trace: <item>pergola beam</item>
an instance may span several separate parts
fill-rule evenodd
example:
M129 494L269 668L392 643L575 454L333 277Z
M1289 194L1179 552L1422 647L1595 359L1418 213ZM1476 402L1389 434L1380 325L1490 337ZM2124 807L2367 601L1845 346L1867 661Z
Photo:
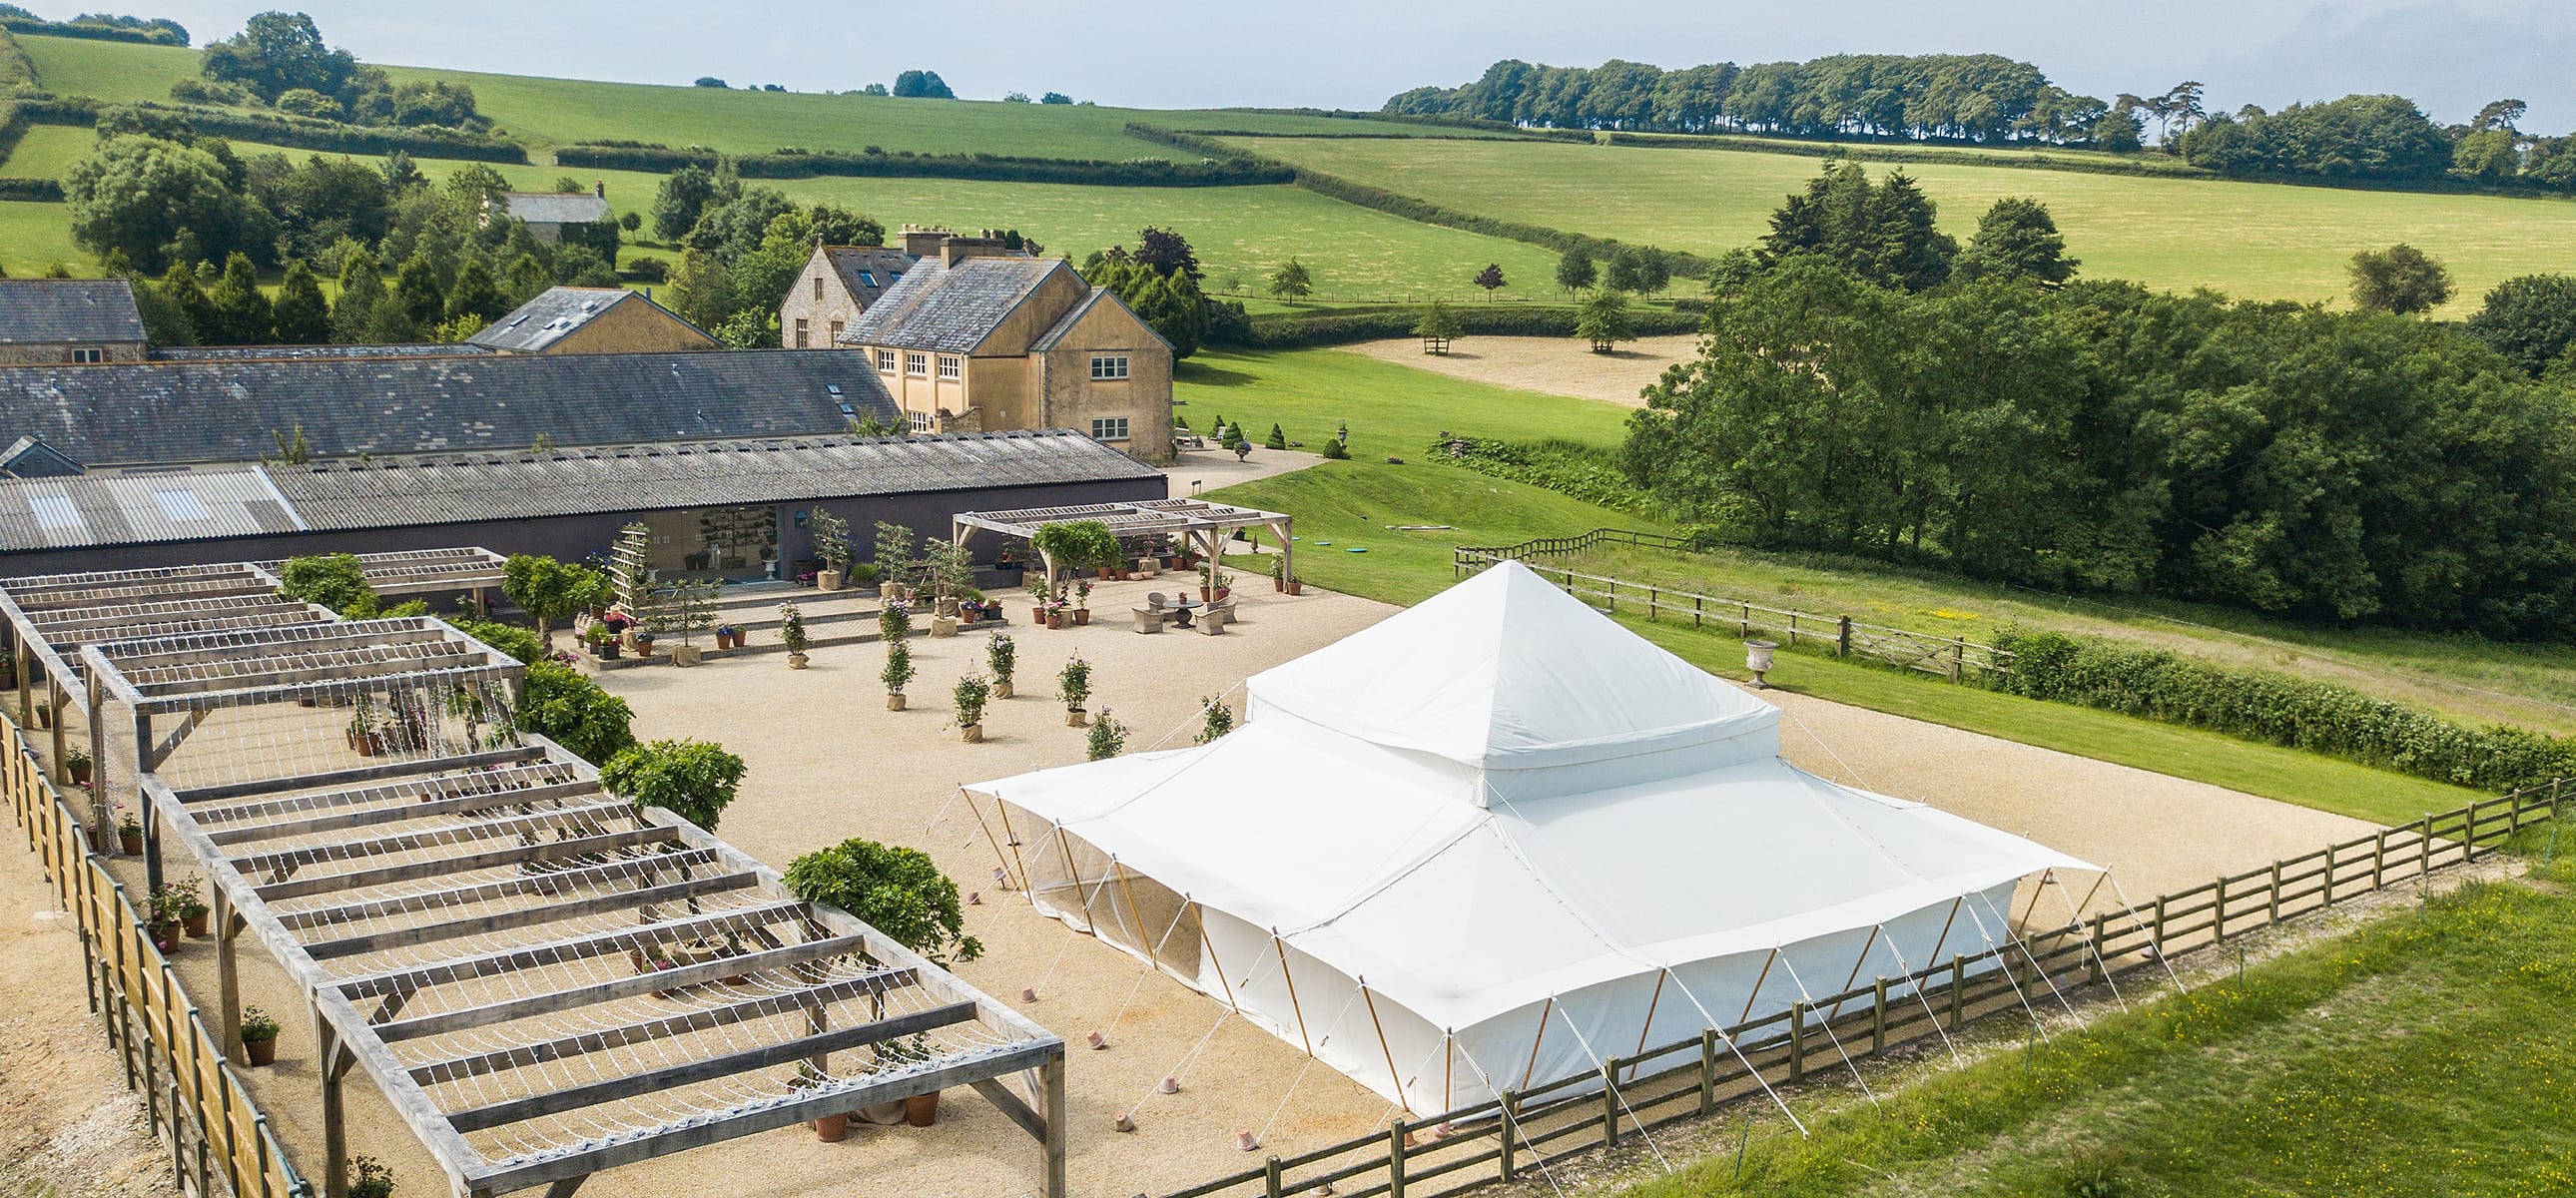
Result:
M892 970L726 1005L523 1045L417 1065L410 1070L415 1081L432 1084L521 1068L687 1033L729 1026L766 1016L816 1008L851 999L887 993L914 984L917 975L912 970Z
M319 961L560 921L666 902L682 902L757 885L754 874L735 872L628 890L618 890L574 900L310 944L305 951Z
M274 917L281 927L291 931L332 925L411 911L532 894L549 896L590 882L621 878L640 865L645 870L686 869L716 862L716 854L695 849L678 853L631 857L596 865L430 891L390 896L354 903L282 913Z
M553 859L677 840L667 828L634 828L564 841L481 852L454 857L327 875L317 875L254 886L254 892L264 900L283 899Z
M438 846L488 840L572 824L594 829L603 826L602 816L632 812L632 801L614 799L596 803L557 807L527 814L502 817L367 839L272 851L230 858L225 863L247 874L279 869L341 862ZM595 784L589 784L589 794L601 793Z
M372 997L476 979L494 974L588 959L649 946L798 920L804 907L794 900L637 925L608 932L593 933L497 952L449 959L415 967L347 978L333 983L350 998Z
M435 759L404 761L299 776L196 787L172 792L176 802L187 804L224 801L286 791L315 790L352 783L411 776L430 776L450 771L479 769L492 765L551 760L541 748L514 746ZM202 821L235 818L237 809L196 816Z
M857 954L865 950L865 936L843 935L577 987L394 1021L374 1028L379 1038L388 1044L547 1014L769 970L809 965L837 957Z
M211 829L209 838L218 844L230 845L409 821L432 816L457 814L566 799L601 792L597 782L582 781L449 794L443 797L401 803L394 800L412 797L394 788L375 788L365 792L349 792L370 796L364 800L389 804L384 806L336 811L332 814ZM280 804L290 810L311 809L288 799Z
M974 1003L954 1003L637 1074L615 1077L450 1113L448 1121L460 1131L469 1132L573 1110L603 1102L640 1096L753 1071L824 1054L901 1038L975 1020Z

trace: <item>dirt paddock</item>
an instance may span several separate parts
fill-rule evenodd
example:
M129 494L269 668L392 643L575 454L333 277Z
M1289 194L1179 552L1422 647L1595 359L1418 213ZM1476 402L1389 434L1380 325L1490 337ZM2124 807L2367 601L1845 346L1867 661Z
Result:
M603 683L635 706L639 736L714 739L749 760L749 773L718 834L773 866L852 835L919 846L983 900L966 912L988 955L958 972L1073 1043L1070 1150L1074 1192L1091 1196L1161 1192L1258 1163L1232 1145L1237 1130L1262 1132L1266 1149L1289 1154L1384 1126L1389 1104L1131 957L1038 916L1020 896L991 889L998 856L957 786L1084 758L1084 729L1068 727L1053 695L1055 671L1077 652L1094 666L1093 711L1105 709L1131 728L1130 751L1187 742L1203 695L1239 700L1244 677L1332 642L1397 609L1320 591L1286 598L1249 579L1240 623L1222 636L1136 634L1124 616L1149 590L1179 591L1188 579L1099 584L1091 600L1098 624L1070 631L1029 630L1024 603L1012 604L1020 692L987 712L985 743L968 746L949 725L949 685L984 664L985 638L917 639L909 711L886 711L876 645L829 648L798 672L775 655L609 673ZM2357 834L2359 823L2191 782L1798 696L1774 695L1788 713L1782 736L1790 759L1824 776L1936 805L2113 867L2133 899ZM937 1129L857 1127L843 1144L823 1145L802 1129L786 1129L600 1175L583 1195L634 1196L716 1192L760 1197L843 1192L858 1178L869 1192L986 1198L1034 1192L1037 1154L1031 1141L970 1091L947 1094ZM41 1025L11 1032L11 1048L50 1035L96 1060L79 1071L0 1070L0 1109L19 1110L56 1085L123 1100L95 1024L83 1011L76 953L66 932L45 928L63 951L25 954L0 983L0 1010L29 1012ZM260 1071L254 1091L301 1165L317 1171L322 1160L310 1028L281 974L254 950L245 954L245 995L287 1023L277 1069ZM428 1157L364 1082L350 1087L353 1148L393 1163L411 1196L443 1191ZM177 962L185 985L204 1002L214 993L211 949L191 948ZM0 858L21 908L33 905L35 860L14 850ZM2048 918L2092 881L2083 877L2056 898L2026 885ZM1131 1109L1140 1131L1112 1132L1112 1117ZM1154 1092L1166 1073L1183 1083L1175 1097ZM1107 1051L1080 1047L1091 1030L1107 1035Z
M1613 354L1594 354L1584 342L1568 338L1508 337L1470 337L1457 340L1447 355L1426 355L1418 338L1369 341L1346 346L1345 350L1382 361L1507 388L1606 401L1641 408L1640 390L1657 381L1667 367L1697 355L1699 337L1692 335L1644 337L1621 345Z

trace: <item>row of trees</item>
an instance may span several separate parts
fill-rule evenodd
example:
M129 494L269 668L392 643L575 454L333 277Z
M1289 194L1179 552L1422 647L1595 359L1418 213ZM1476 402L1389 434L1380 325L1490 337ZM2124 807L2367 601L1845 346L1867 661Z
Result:
M1659 499L1754 543L1941 565L1976 577L2037 585L2157 593L2335 621L2371 619L2516 637L2576 634L2576 547L2562 535L2576 514L2576 376L2564 355L2576 332L2576 282L2557 277L2508 283L2467 328L2374 312L2154 293L2126 282L2074 282L2052 290L2025 279L1981 278L1915 292L1858 277L1828 254L1793 254L1733 282L1713 300L1706 353L1651 389L1622 451L1630 476Z
M2520 99L2503 99L2488 104L2466 125L2440 126L2404 96L2351 95L2335 101L2293 105L2274 113L2249 105L2234 114L2215 114L2198 121L2176 139L2177 148L2190 163L2221 172L2287 174L2368 180L2419 181L2449 177L2489 185L2519 183L2563 191L2576 191L2576 137L2532 136L2515 127L2528 108Z
M2125 151L2138 148L2140 127L2135 110L2059 89L2034 65L1994 55L1838 55L1801 62L1770 62L1741 67L1729 61L1668 72L1648 64L1612 60L1594 68L1546 66L1512 59L1493 63L1477 81L1455 88L1422 87L1392 97L1384 111L1404 115L1464 117L1535 127L1697 133L1737 130L1806 136L1865 136L2094 144Z
M652 205L653 232L684 249L681 263L671 277L668 304L676 311L735 348L775 347L778 343L777 309L817 244L876 246L883 242L884 229L876 219L826 202L800 207L775 188L745 187L728 162L712 170L690 165L665 178Z
M201 53L201 81L184 81L172 89L175 99L265 105L293 115L368 125L434 126L481 132L488 128L469 87L440 80L416 80L396 85L382 69L361 64L348 50L329 47L308 14L270 11L251 16L241 34L207 45Z

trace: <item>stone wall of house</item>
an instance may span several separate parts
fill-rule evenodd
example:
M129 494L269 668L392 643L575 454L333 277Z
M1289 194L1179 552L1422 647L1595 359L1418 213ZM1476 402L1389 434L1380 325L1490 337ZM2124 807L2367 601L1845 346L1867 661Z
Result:
M780 308L781 347L792 349L836 349L840 334L859 319L863 307L819 250L809 258L804 271L790 288Z
M1112 443L1139 460L1164 464L1172 459L1173 359L1169 347L1123 305L1107 301L1095 306L1044 355L1032 355L1043 408L1033 427L1064 428L1091 434L1094 420L1123 418L1128 421L1128 440ZM1115 381L1094 381L1091 369L1092 358L1103 355L1124 355L1128 360L1128 378Z
M65 343L34 343L0 344L0 365L59 365L72 362L74 349L94 349L103 351L104 361L110 363L132 363L146 361L145 343L128 343L88 343L77 345Z
M695 352L722 349L720 342L653 303L631 300L613 305L544 350L548 354Z

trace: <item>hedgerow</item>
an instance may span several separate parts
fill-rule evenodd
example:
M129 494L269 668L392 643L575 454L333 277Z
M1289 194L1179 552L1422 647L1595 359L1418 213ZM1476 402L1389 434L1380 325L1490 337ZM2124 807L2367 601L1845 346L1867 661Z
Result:
M926 155L903 151L819 152L783 148L772 153L733 158L737 173L744 178L783 179L818 177L925 177L1004 182L1028 182L1145 187L1233 186L1292 182L1293 170L1232 156L1187 163L1157 158L1120 161L1035 158L981 154ZM677 148L643 143L587 143L563 147L555 153L559 166L669 173L687 166L714 168L723 156L702 147Z
M2096 708L2354 760L2412 775L2479 789L2505 791L2576 772L2576 742L2503 725L2472 729L2341 686L2268 673L2224 668L2164 651L2014 627L1999 634L1995 644L2012 655L2010 672L1986 675L1990 687L2013 694Z
M1423 314L1421 306L1392 306L1380 309L1312 314L1279 314L1260 316L1241 322L1212 321L1208 340L1213 343L1265 349L1280 349L1345 344L1359 341L1410 337ZM1487 306L1462 305L1454 309L1467 336L1573 337L1577 311L1571 307ZM1701 314L1644 308L1630 313L1638 336L1677 335L1698 332L1705 320Z

